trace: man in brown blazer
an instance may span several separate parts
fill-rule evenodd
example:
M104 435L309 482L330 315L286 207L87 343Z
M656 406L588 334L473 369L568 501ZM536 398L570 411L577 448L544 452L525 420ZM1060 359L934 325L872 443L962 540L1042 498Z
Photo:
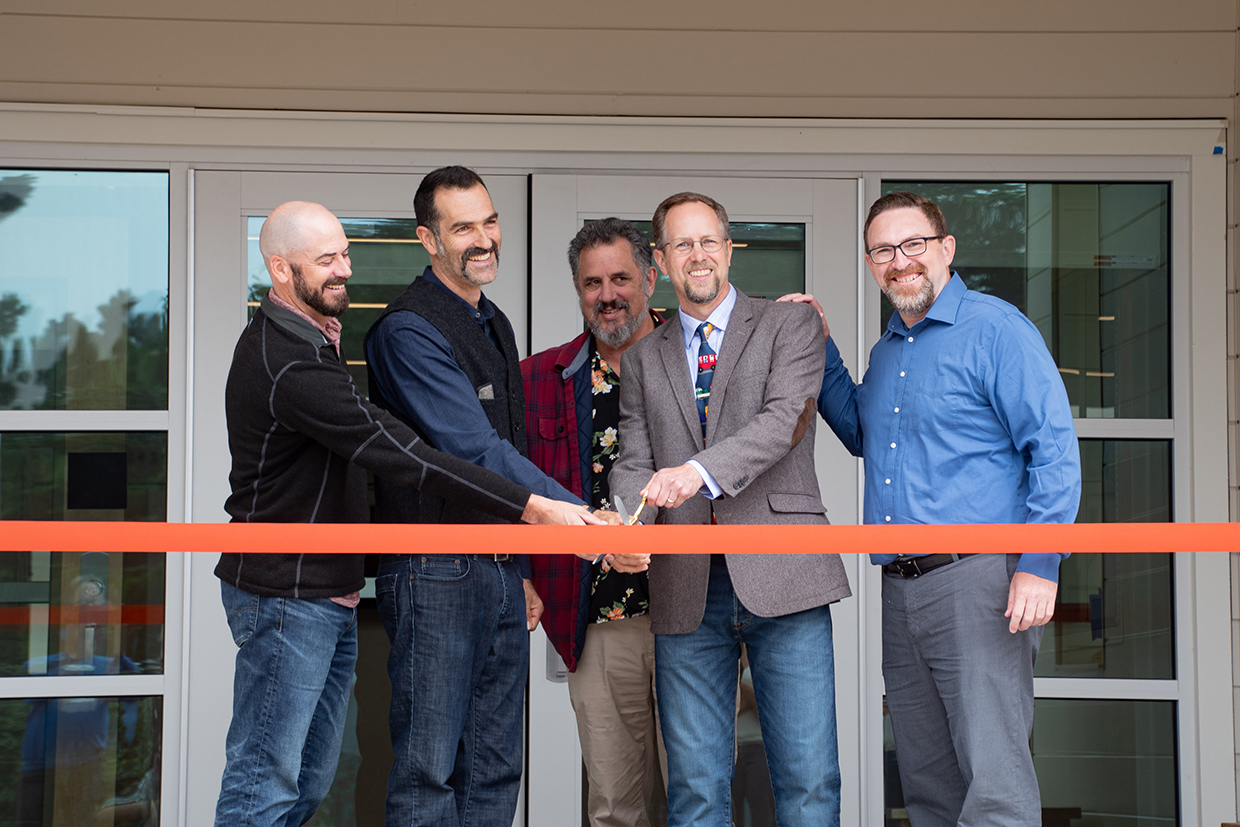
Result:
M682 192L663 201L654 214L655 261L674 286L680 305L678 314L624 354L621 396L621 457L611 476L612 491L632 503L646 493L645 521L672 524L827 524L814 468L815 402L820 388L824 354L820 320L812 308L751 299L727 283L732 250L726 210L708 196ZM729 825L737 668L742 642L747 649L779 822L784 827L839 825L839 781L834 701L834 669L829 604L850 594L843 566L837 556L816 554L715 555L708 544L673 555L656 555L650 567L650 613L656 640L656 689L668 759L668 827Z

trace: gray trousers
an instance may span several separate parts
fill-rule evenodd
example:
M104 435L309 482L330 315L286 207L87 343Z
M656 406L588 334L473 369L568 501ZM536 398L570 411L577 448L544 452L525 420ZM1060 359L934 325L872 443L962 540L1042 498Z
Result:
M1040 795L1029 748L1033 717L1033 671L1044 627L1011 634L1005 617L1009 587L1018 559L1017 555L984 554L967 557L914 579L883 573L883 671L906 807L912 827L1041 825Z

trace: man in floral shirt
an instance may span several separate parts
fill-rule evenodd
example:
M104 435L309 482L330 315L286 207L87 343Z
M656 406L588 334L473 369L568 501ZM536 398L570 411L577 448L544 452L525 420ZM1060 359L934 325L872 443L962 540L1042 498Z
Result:
M622 572L603 561L592 563L567 556L532 557L533 583L546 604L542 626L570 670L568 682L589 781L588 810L592 827L648 827L647 812L662 762L654 700L654 638L649 628L647 574ZM529 458L551 477L595 507L611 509L608 474L618 457L620 354L663 321L647 307L657 279L648 239L629 222L610 217L585 226L569 245L569 263L588 330L565 345L538 353L521 362L525 393Z

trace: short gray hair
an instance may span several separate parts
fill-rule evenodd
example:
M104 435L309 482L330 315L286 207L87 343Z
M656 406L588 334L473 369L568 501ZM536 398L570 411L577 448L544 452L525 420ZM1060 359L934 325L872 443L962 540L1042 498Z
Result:
M643 278L654 265L649 240L640 230L629 221L613 217L609 217L587 223L577 234L568 246L568 258L574 284L580 291L578 276L580 257L583 250L608 245L618 240L624 240L629 243L633 260Z

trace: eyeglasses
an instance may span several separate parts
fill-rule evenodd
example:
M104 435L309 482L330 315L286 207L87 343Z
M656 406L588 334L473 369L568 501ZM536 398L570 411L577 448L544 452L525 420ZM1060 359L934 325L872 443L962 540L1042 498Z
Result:
M873 264L880 264L895 260L896 250L900 250L906 257L913 258L925 253L929 240L942 240L945 236L909 238L900 244L893 246L881 246L870 249L866 252Z
M722 249L725 243L726 239L718 237L707 236L697 240L686 238L673 239L665 245L677 256L686 256L691 253L695 245L699 245L704 253L715 253Z

